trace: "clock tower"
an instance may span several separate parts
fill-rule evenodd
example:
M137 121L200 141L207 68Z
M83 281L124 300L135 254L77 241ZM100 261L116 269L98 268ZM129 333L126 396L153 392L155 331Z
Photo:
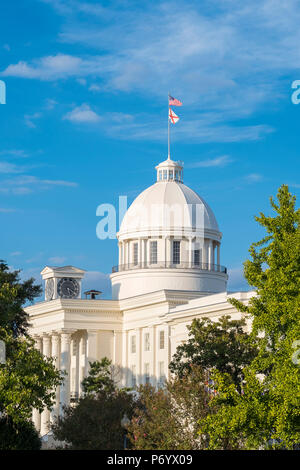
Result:
M81 282L85 272L84 270L77 268L73 266L55 267L46 266L41 273L43 280L45 280L45 301L49 301L61 298L62 299L77 299L81 298Z

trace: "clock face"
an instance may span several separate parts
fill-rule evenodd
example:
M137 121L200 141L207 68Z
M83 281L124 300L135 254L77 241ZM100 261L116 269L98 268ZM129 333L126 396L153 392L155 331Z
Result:
M45 289L45 296L47 301L49 301L53 299L54 289L54 283L53 279L47 279Z
M63 278L59 280L57 288L58 296L61 298L67 298L69 299L78 297L80 291L80 287L78 281L74 279L70 278Z

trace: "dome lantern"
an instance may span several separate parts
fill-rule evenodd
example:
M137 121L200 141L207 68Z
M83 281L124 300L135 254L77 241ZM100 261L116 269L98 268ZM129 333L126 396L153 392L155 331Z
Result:
M157 171L157 182L168 182L173 181L181 183L182 182L183 172L183 166L180 162L176 162L168 158L168 159L164 161L155 167Z

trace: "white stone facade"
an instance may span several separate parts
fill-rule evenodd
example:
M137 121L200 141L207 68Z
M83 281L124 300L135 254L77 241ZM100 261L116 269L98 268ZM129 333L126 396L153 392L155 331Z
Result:
M220 264L220 248L222 235L211 209L198 195L182 184L182 165L167 160L157 167L157 182L141 194L127 211L118 234L119 263L111 275L113 300L82 299L80 283L85 271L71 266L56 268L46 267L42 272L46 285L46 301L25 308L30 318L30 334L36 339L36 347L46 356L55 357L56 367L67 372L63 385L56 390L56 401L52 411L44 410L41 415L33 409L33 420L41 435L47 434L50 422L57 414L62 413L63 407L80 396L82 379L87 375L90 362L107 357L120 369L120 385L132 387L149 382L156 386L169 377L168 365L178 345L187 340L187 327L194 318L207 317L217 320L222 315L230 315L240 319L241 315L228 301L228 297L235 297L246 304L255 292L241 292L230 294L226 293L227 271ZM187 214L178 224L172 216L168 223L157 224L144 217L144 213L152 210L152 204L168 206L175 204L177 211ZM195 212L191 205L199 206L202 217L195 222ZM141 203L144 208L143 217L137 210Z

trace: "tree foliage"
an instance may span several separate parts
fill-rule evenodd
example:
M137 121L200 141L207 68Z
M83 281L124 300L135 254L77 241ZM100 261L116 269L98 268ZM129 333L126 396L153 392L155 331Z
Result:
M213 416L208 416L200 425L200 433L207 433L210 437L209 448L224 448L224 441L228 448L292 448L300 442L300 364L295 348L299 349L300 331L300 230L299 226L300 210L295 208L296 198L290 194L287 186L283 185L277 192L278 204L271 197L271 205L275 212L274 216L268 217L261 213L256 219L260 225L264 227L267 233L262 240L251 245L250 250L251 259L245 262L245 276L249 283L256 288L257 295L252 298L247 306L235 300L230 301L241 311L250 314L253 321L251 337L256 343L258 337L259 347L258 354L244 372L245 377L241 395L228 375L218 373L214 376L218 393L212 404L218 407L218 412Z
M215 368L223 373L228 373L232 378L238 388L243 378L243 370L244 366L250 363L257 353L256 346L250 343L248 334L244 331L245 323L245 319L237 320L231 320L229 316L223 316L217 321L212 321L208 318L200 319L194 319L192 323L188 328L189 332L189 337L188 341L177 348L169 367L172 372L181 376L190 370L192 365L199 365L206 370L211 370Z
M112 361L105 357L98 361L90 363L89 362L90 368L88 376L84 378L82 382L82 386L83 392L87 395L97 395L102 392L112 393L116 388L114 377L114 369L112 365Z
M53 364L53 359L44 357L34 346L34 342L27 333L28 323L28 318L23 308L24 304L29 301L33 301L36 296L40 295L41 290L40 286L35 285L33 278L22 282L19 275L21 271L10 271L5 261L0 261L0 340L5 343L6 355L6 362L0 364L0 412L1 416L0 429L1 436L7 436L1 440L3 448L16 448L21 449L38 448L37 435L31 422L32 408L37 408L40 412L46 407L50 409L54 402L55 397L54 388L61 383L61 376Z
M35 428L32 422L27 420L15 422L10 418L6 416L0 418L0 450L40 450L41 446L41 442L38 433Z
M60 373L55 369L52 358L43 357L40 352L35 349L33 340L29 338L16 338L10 333L1 328L0 331L0 339L4 341L6 345L6 364L0 364L0 412L9 417L16 423L30 419L33 407L41 411L46 407L50 409L56 394L53 390L61 381Z
M131 423L128 428L133 448L138 450L153 449L168 450L201 449L205 447L206 443L204 439L198 435L198 420L202 419L208 412L212 412L207 405L211 391L208 385L207 376L200 366L191 366L190 371L184 371L181 377L176 376L166 383L164 388L157 389L149 384L139 387L138 391L139 395L139 400L135 409Z
M75 406L66 407L63 416L59 417L52 427L55 439L65 443L65 448L80 450L117 450L123 448L123 443L124 431L121 425L121 421L125 413L130 418L132 414L133 402L133 396L126 391L118 388L114 378L115 372L109 359L104 358L100 361L96 361L90 364L90 368L89 375L82 381L84 395Z
M10 271L8 265L2 260L0 260L0 326L6 330L12 331L15 336L25 335L28 327L28 316L22 306L27 302L31 302L41 294L41 286L33 284L35 279L31 278L22 282L20 278L20 270Z

